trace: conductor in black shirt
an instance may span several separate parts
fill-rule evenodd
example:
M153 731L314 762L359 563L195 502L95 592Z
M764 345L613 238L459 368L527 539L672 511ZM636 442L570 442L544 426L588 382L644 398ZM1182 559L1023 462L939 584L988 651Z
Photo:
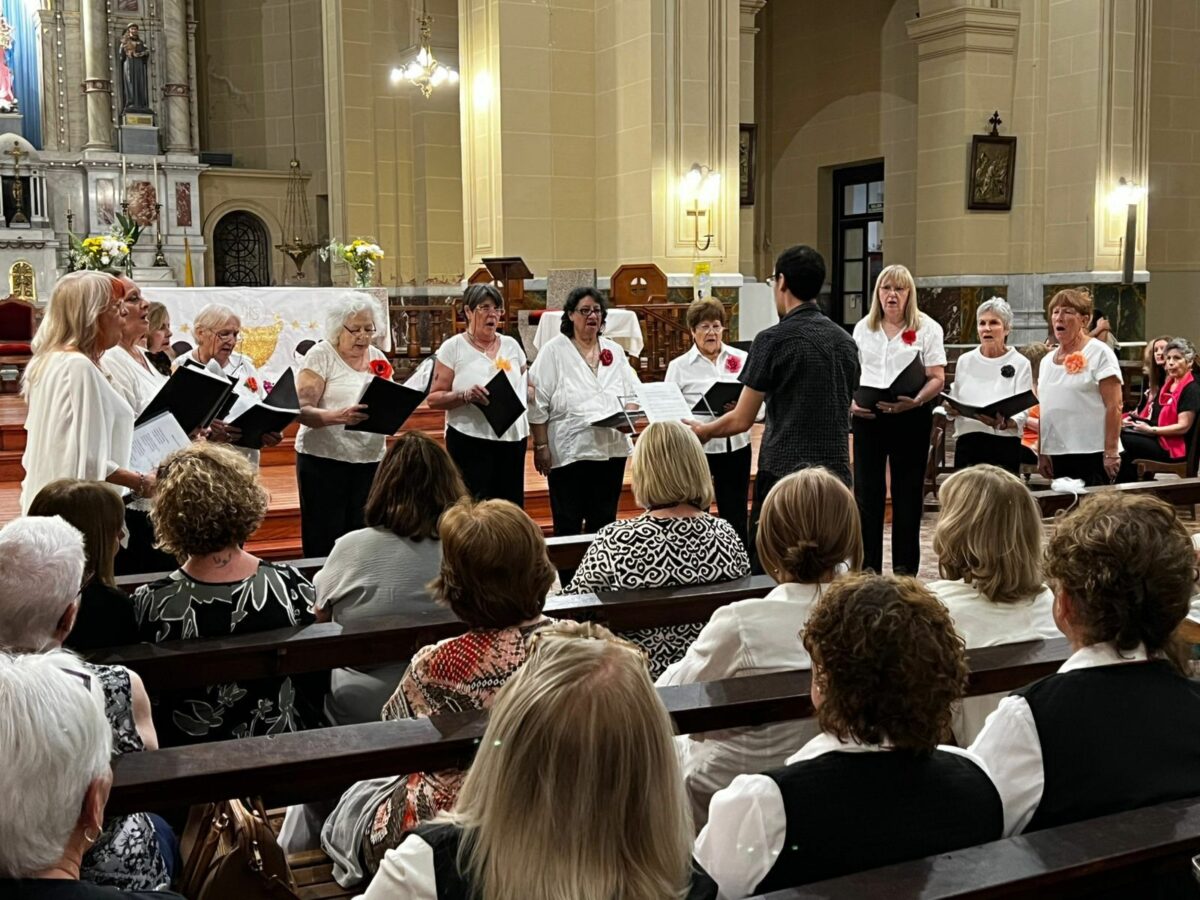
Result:
M848 409L859 377L858 350L851 336L822 313L816 301L827 272L822 256L810 246L796 245L779 255L770 280L780 321L756 335L739 379L743 386L736 408L709 424L689 423L702 442L749 431L764 401L767 405L764 431L760 448L751 515L749 551L755 572L762 573L753 544L762 503L773 484L793 471L813 466L825 466L850 485Z

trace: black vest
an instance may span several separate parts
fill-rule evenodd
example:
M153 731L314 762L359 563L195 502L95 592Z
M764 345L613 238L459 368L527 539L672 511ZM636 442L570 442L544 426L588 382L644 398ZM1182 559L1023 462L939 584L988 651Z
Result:
M477 900L478 896L473 886L458 869L457 857L461 835L461 827L451 824L424 824L415 829L414 833L432 847L438 900ZM693 860L693 874L691 888L684 900L717 900L717 887L715 883Z
M1038 808L1024 831L1032 831L1200 794L1200 683L1177 673L1168 663L1162 660L1087 668L1053 675L1015 692L1029 703L1041 745L1045 785Z
M765 878L756 886L755 894L779 890L916 858L942 853L999 839L1003 830L1003 810L999 795L989 776L971 759L942 749L925 756L904 751L858 752L833 751L765 774L778 784L786 815L786 836L782 852Z

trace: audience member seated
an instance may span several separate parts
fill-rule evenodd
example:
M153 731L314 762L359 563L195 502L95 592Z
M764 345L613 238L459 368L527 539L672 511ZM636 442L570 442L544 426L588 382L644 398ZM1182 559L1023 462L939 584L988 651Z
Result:
M1030 408L1027 412L1021 439L1022 449L1021 465L1037 466L1038 462L1039 434L1041 410L1039 404ZM1037 342L1025 346L1020 349L1021 354L1029 360L1031 368L1032 388L1036 393L1038 389L1038 378L1041 360L1049 351L1047 343Z
M229 448L200 442L171 454L159 470L158 492L150 514L159 546L184 562L166 578L140 587L133 596L141 640L152 642L229 636L311 623L314 592L311 583L291 566L260 560L241 548L265 517L268 496L258 481L256 469L242 456ZM164 694L159 700L157 719L165 746L296 731L322 724L319 713L323 689L320 678L273 677L244 683L224 683Z
M981 465L953 474L942 486L939 497L941 507L932 543L943 579L926 585L946 606L967 649L1061 637L1053 617L1053 595L1043 580L1041 563L1043 535L1039 506L1020 480L997 466ZM970 744L1005 694L966 698L955 713L954 734L960 747Z
M339 537L329 558L315 578L317 620L345 624L372 617L427 610L434 605L427 586L439 573L442 556L437 523L443 512L467 494L459 472L445 450L420 431L411 431L400 434L379 466L365 506L366 527ZM396 688L406 668L403 664L368 669L334 669L331 675L331 693L325 701L325 715L334 725L378 721L381 709Z
M164 304L157 302L150 302L148 314L148 332L146 338L146 357L159 372L166 376L170 376L174 353L171 346L172 335L169 312Z
M786 476L772 487L763 504L757 534L757 552L766 572L780 583L764 598L734 602L717 610L682 660L671 665L658 680L659 685L685 684L770 672L808 669L811 661L798 637L814 606L838 573L861 567L863 551L858 509L852 491L837 477L824 468L808 468ZM735 776L776 768L818 731L812 719L679 737L681 760L697 828L705 823L712 793L728 786Z
M97 649L136 643L139 637L132 601L128 593L116 587L114 577L114 560L125 523L125 508L116 490L105 483L61 478L43 487L34 498L29 510L29 516L59 516L82 533L86 554L82 591L74 627L64 643L66 647L83 653Z
M632 458L632 491L636 502L647 512L635 518L617 521L602 527L586 552L565 593L599 592L707 584L732 580L750 574L748 555L732 524L708 513L713 501L713 486L704 449L690 428L677 422L654 422L637 439ZM642 630L624 635L648 651L652 676L659 677L669 664L681 658L688 647L698 637L703 623Z
M637 900L716 898L716 885L690 860L691 823L672 743L673 723L649 681L643 652L596 624L564 623L538 633L527 665L500 691L487 728L454 812L422 825L386 855L363 900L466 900L470 897L551 900L582 898Z
M1173 641L1172 634L1187 614L1196 576L1196 559L1188 533L1171 506L1154 497L1103 493L1088 498L1060 520L1046 547L1046 572L1054 589L1055 619L1075 651L1056 673L1005 698L970 748L989 766L1004 801L1006 835L1032 831L1200 794L1200 684L1185 677L1183 648Z
M158 748L148 697L140 677L123 667L90 665L66 654L55 653L75 623L85 562L84 541L78 530L57 517L19 517L0 529L0 650L18 654L49 654L78 673L81 680L94 684L111 732L104 740L105 777L110 745L113 756ZM48 775L58 791L67 789L71 767L87 757L82 746L65 747L59 741L78 727L54 720L79 705L60 695L55 703L48 697L36 701L37 721L21 725L48 729L39 736L16 728L19 718L30 714L18 704L0 716L0 735L9 733L0 770L0 797L4 797L0 825L0 859L20 846L22 855L34 852L32 829L45 825L46 818L21 816L16 807L36 801ZM68 847L72 876L88 882L134 891L155 890L169 886L171 875L165 858L174 858L174 838L165 824L143 813L105 820L100 814L107 791L106 783L93 819L87 819L88 840ZM61 816L53 848L44 858L10 859L3 874L9 877L41 871L58 859L66 836L83 806L77 796L70 807L61 796L58 810L44 810L45 816ZM96 772L74 786L81 793ZM4 835L5 826L18 827L19 833ZM55 752L69 754L67 759L55 759ZM0 691L0 704L4 703L6 688ZM0 896L10 896L0 887Z
M998 839L1004 826L1001 799L982 762L967 751L938 744L949 735L953 704L961 698L968 674L963 646L944 607L914 579L854 574L836 582L816 605L802 636L813 665L812 698L822 732L788 760L788 766L762 775L742 775L712 798L708 823L696 842L696 859L712 875L727 900L791 887L906 860L937 854Z
M1196 416L1200 409L1200 384L1195 381L1193 373L1196 351L1192 344L1184 338L1175 337L1167 343L1164 355L1166 380L1152 400L1147 415L1126 416L1123 422L1122 441L1122 460L1118 480L1125 483L1138 479L1136 461L1183 462L1187 460L1193 435Z
M1165 356L1166 346L1173 337L1169 335L1161 335L1147 342L1144 352L1142 369L1144 389L1137 410L1137 416L1150 419L1153 403L1157 400L1159 392L1166 380Z
M440 574L429 586L435 597L471 628L466 634L422 648L414 656L399 685L381 713L384 721L490 708L498 690L526 662L528 636L554 621L542 615L545 598L556 576L540 529L520 508L505 500L477 502L463 501L447 510L440 523L442 554ZM322 830L321 843L334 862L334 877L345 887L376 871L386 851L397 846L406 832L454 805L465 774L457 769L359 782L344 795Z

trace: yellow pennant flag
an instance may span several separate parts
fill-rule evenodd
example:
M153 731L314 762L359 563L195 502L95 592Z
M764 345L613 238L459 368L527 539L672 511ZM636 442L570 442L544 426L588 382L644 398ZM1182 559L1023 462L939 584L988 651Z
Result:
M194 287L194 277L190 249L190 245L187 236L184 236L184 243L185 264L184 271L184 285L187 287Z

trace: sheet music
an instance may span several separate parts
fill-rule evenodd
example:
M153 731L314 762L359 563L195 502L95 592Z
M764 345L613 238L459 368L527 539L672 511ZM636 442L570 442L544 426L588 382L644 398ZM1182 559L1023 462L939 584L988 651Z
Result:
M134 429L129 467L134 471L143 473L155 471L164 459L174 451L186 447L190 444L190 440L171 413L163 412Z
M694 414L685 400L678 384L671 382L653 382L649 383L639 383L636 388L636 396L641 409L645 414L649 422L664 421L680 421L694 418Z

